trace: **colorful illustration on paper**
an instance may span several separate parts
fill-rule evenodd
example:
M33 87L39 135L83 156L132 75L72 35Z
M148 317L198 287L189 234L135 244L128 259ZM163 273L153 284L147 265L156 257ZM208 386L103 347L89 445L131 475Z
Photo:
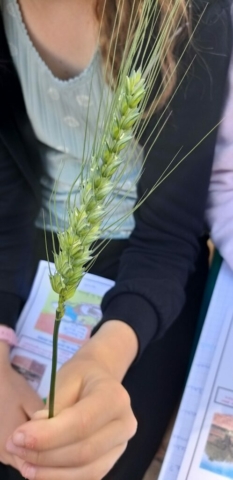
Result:
M226 414L216 413L213 418L203 457L200 466L201 468L209 471L221 477L233 479L233 416Z
M81 345L90 337L91 331L101 318L101 312L100 307L101 297L97 295L83 291L77 291L71 301L66 303L65 314L60 324L59 335L60 339L75 343ZM35 325L35 329L46 334L52 335L57 304L57 295L52 290L47 298L44 306Z

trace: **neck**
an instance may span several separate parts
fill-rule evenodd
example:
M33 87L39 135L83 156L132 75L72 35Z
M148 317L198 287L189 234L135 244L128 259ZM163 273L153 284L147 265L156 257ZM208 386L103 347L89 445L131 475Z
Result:
M98 41L99 27L96 15L96 0L87 1L83 0L18 0L21 10L22 16L31 39L35 47L42 58L54 74L62 79L66 79L74 76L85 68L90 62L96 50Z

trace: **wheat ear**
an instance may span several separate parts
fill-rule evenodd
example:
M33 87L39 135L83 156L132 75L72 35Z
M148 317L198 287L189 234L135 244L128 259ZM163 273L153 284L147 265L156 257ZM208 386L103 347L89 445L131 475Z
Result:
M108 131L105 135L98 153L92 155L88 178L83 182L79 208L75 207L68 210L68 227L65 231L58 233L59 253L54 253L55 273L49 275L52 288L59 296L54 329L52 369L50 389L49 418L54 417L54 403L57 357L57 345L59 325L65 310L65 302L73 296L85 272L85 266L93 257L92 244L101 236L101 225L104 218L104 205L114 189L113 177L121 167L123 159L120 152L127 147L132 139L132 129L140 115L140 103L143 99L145 94L145 83L140 71L134 71L130 76L126 76L120 89Z

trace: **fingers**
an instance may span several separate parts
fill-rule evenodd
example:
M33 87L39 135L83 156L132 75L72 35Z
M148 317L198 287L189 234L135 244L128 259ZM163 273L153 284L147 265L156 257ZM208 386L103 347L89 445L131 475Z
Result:
M24 425L36 410L43 407L43 403L42 402L23 377L11 367L9 367L4 374L7 373L6 377L1 377L1 388L0 405L1 419L0 442L0 462L7 465L10 465L18 469L20 464L21 466L23 461L6 451L6 442L10 435L17 429Z
M23 467L25 462L20 458L15 455L12 455L12 460L10 464L8 464L14 467L12 468L14 468L20 472L22 471Z
M4 426L5 425L1 424L0 447L0 462L6 465L10 465L15 468L17 468L16 462L16 458L12 452L7 451L5 443L7 438L12 431L16 428L16 426L24 424L27 419L25 413L22 408L18 406L16 409L14 413L14 418L12 418L13 416L12 414L11 416L8 423L12 423L9 430L4 431ZM19 457L18 460L19 462L22 466L22 461Z
M20 468L22 475L30 480L60 480L83 480L101 480L113 466L125 449L128 441L134 434L136 430L136 421L131 408L129 395L123 387L116 379L111 377L99 368L93 371L89 364L84 369L82 385L75 383L74 372L72 367L68 384L72 384L72 388L67 390L65 380L63 387L58 389L56 412L56 417L48 419L46 410L37 411L29 421L17 428L13 434L8 444L9 452L23 463ZM59 405L63 405L61 411Z
M127 417L119 421L115 421L109 424L90 438L81 442L73 444L69 446L43 452L39 452L32 450L28 450L15 446L10 438L7 444L7 450L16 455L28 463L43 467L47 466L52 467L81 467L90 464L105 455L116 447L126 443L135 434L136 428L136 420Z
M67 446L90 437L96 432L112 421L125 417L125 414L130 415L130 402L128 394L119 384L119 388L115 388L115 383L113 387L104 392L100 389L80 401L72 407L65 409L52 419L30 421L15 431L11 439L15 445L38 451L51 450Z
M87 480L101 480L111 469L116 462L126 449L127 444L124 444L117 447L107 454L100 459L90 465L84 467L76 468L51 468L35 467L27 463L24 464L21 470L21 475L29 480Z

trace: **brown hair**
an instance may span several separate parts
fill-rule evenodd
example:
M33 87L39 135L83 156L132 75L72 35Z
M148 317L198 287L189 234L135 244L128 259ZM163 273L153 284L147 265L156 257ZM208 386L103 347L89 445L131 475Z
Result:
M133 14L134 19L130 34L131 39L139 22L142 11L143 4L145 0L97 0L97 5L96 10L98 19L102 22L100 37L100 46L103 60L106 66L107 76L108 81L111 76L116 83L118 74L123 56L129 33L129 24ZM173 92L177 80L176 65L176 58L175 54L177 45L180 37L179 32L187 33L188 27L188 15L185 0L181 0L172 17L172 21L169 38L167 38L161 53L160 65L161 77L161 87L159 95L155 103L156 107L162 106ZM159 11L157 14L156 32L158 35L162 31L163 25L173 8L175 0L158 0L155 4ZM112 75L108 76L109 71Z

